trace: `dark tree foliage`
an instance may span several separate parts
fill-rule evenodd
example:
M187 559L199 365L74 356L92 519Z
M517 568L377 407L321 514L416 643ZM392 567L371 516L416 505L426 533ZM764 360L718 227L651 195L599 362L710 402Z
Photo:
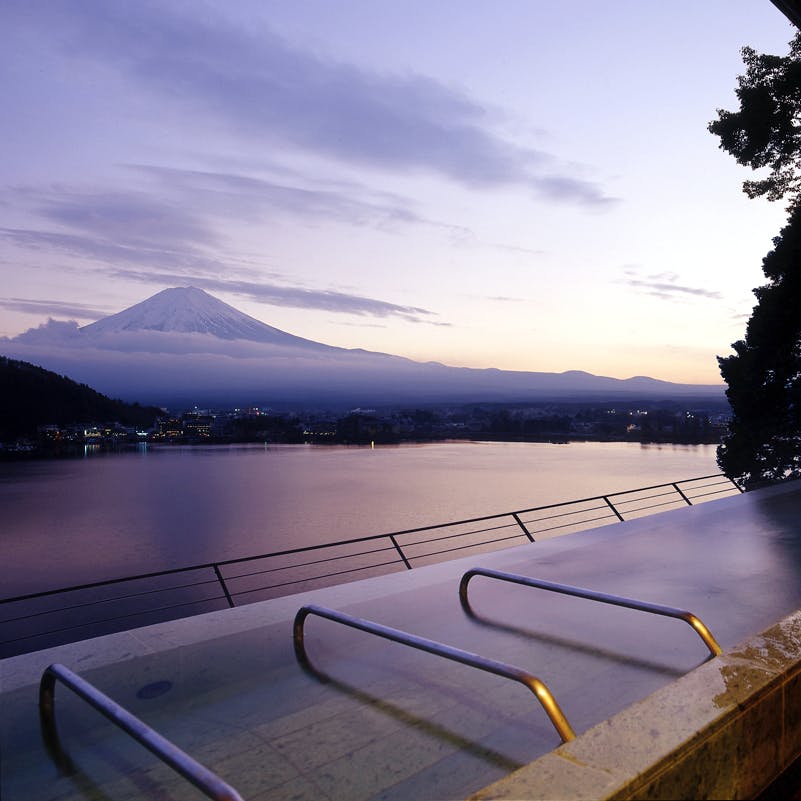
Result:
M154 407L144 407L109 398L84 385L32 364L0 356L0 439L35 435L38 426L48 424L118 422L128 425L141 425L150 426L162 412Z
M747 325L746 339L733 343L734 355L719 359L721 373L728 386L727 394L733 414L728 433L718 451L718 464L727 475L742 479L749 487L762 482L801 476L801 206L792 212L788 224L774 240L775 248L763 259L763 269L770 282L754 290L758 302Z
M738 78L737 96L740 102L739 112L718 109L718 119L709 124L709 130L720 138L720 147L733 155L740 164L756 169L769 168L771 172L766 178L744 182L743 189L749 197L765 196L770 200L777 200L790 195L792 207L801 186L801 126L801 32L790 42L790 53L786 56L760 54L748 47L741 49L747 72Z
M738 79L737 95L741 103L739 112L718 111L718 119L709 124L710 131L720 137L720 145L742 164L757 169L770 168L770 174L761 180L745 181L743 189L750 197L765 196L770 200L788 198L789 221L774 241L774 248L763 260L763 270L768 282L754 290L757 300L747 327L745 339L732 344L734 355L718 359L733 414L728 433L718 450L718 464L728 476L739 479L747 486L801 476L801 236L801 64L801 32L791 42L789 56L762 55L747 47L742 50L747 72Z

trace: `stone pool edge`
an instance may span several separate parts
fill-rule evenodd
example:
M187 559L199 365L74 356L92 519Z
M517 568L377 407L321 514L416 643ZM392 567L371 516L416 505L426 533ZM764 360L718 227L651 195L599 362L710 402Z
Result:
M801 754L801 609L694 670L513 773L470 796L470 801L545 799L567 801L645 799L754 798Z

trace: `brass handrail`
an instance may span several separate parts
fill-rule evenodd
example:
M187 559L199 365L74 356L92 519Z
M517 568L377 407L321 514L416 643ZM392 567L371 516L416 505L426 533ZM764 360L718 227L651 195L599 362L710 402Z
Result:
M472 568L463 574L459 588L459 595L463 608L469 613L471 609L468 599L467 590L471 577L481 576L586 599L683 620L697 632L713 656L721 655L722 650L709 629L700 619L689 611L609 594L583 588L546 581L500 571L482 568Z
M548 687L539 679L523 669L396 629L334 610L314 605L305 605L299 609L294 620L293 637L296 656L301 664L310 664L304 645L304 623L308 615L315 615L454 661L519 682L528 688L540 702L564 743L576 738L574 732Z
M218 801L243 801L239 793L220 778L103 693L90 683L63 665L56 663L46 668L41 677L39 695L40 720L45 741L56 761L64 761L64 754L59 744L55 720L54 697L56 680L61 682L125 732L147 748L168 765L194 785L207 796Z

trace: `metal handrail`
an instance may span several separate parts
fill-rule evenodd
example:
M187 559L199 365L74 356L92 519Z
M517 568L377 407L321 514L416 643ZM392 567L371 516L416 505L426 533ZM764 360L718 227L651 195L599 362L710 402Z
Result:
M701 638L714 657L720 655L722 650L709 629L697 616L688 611L676 608L609 594L587 589L484 568L472 568L463 574L459 588L459 595L461 603L466 612L473 613L468 598L468 585L473 576L481 576L591 600L682 620L692 627Z
M305 605L298 610L293 624L293 639L296 656L300 664L309 664L304 643L304 622L309 615L316 615L423 651L519 682L528 688L540 702L563 742L567 742L575 738L575 733L549 689L541 680L523 669L396 629L334 610L314 605Z
M57 680L69 687L72 691L194 785L207 796L218 801L243 801L239 793L215 774L100 691L95 686L61 664L53 663L43 672L40 683L39 696L40 719L45 741L53 752L61 755L55 720L55 684Z

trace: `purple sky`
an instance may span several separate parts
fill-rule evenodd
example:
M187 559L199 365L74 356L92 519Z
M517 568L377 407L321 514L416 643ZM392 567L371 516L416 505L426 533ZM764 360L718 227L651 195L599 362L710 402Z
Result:
M0 336L12 337L51 318L85 324L144 299L167 286L194 284L271 325L306 338L456 365L542 371L578 369L622 378L642 374L680 382L719 382L715 357L743 334L764 256L787 215L780 204L747 200L739 186L749 174L721 151L706 126L718 107L733 108L741 45L783 54L794 30L768 0L580 0L506 0L502 3L404 0L192 1L6 0L0 6L4 158L0 159Z

